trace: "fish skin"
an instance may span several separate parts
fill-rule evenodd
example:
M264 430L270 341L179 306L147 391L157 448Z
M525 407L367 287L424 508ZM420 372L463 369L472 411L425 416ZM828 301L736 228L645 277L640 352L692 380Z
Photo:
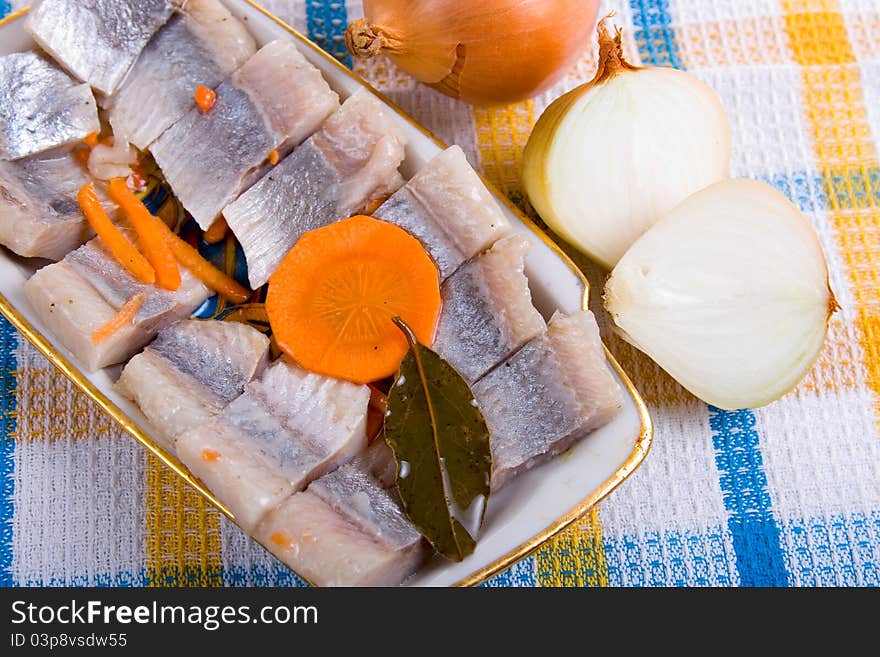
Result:
M337 218L335 193L342 181L338 173L329 166L322 154L311 141L307 141L271 170L256 184L223 210L223 215L242 247L247 261L249 282L252 289L257 289L266 283L301 235L312 227L319 227Z
M461 264L489 247L509 232L511 227L492 195L469 164L460 146L452 146L435 157L404 186L393 195L374 213L375 217L402 227L420 240L438 266L441 282L445 281Z
M237 19L217 0L188 0L183 12L172 17L153 37L141 53L125 80L108 104L109 120L116 138L123 138L143 151L169 127L195 106L194 93L199 84L212 90L256 52L255 42L242 23Z
M73 266L85 280L89 282L108 303L117 310L135 295L142 295L144 300L134 319L134 323L139 325L153 337L163 328L190 315L210 294L209 290L185 268L180 269L182 282L178 290L172 291L138 281L116 261L100 239L93 239L66 256L65 260ZM136 346L135 351L145 345Z
M153 156L176 195L200 226L205 230L212 224L217 214L245 188L247 179L260 170L268 153L282 140L281 135L267 127L259 110L248 95L226 82L217 87L215 107L205 113L193 109L162 134L150 147Z
M557 313L551 320L547 333L531 340L517 352L483 377L471 389L490 429L493 460L492 487L495 491L517 474L548 460L569 448L591 431L611 421L623 406L623 394L607 363L595 319L589 310L567 316Z
M42 0L29 11L25 28L40 46L71 73L103 94L112 95L152 36L171 16L176 6L182 2L167 0Z
M184 206L203 229L207 229L224 208L268 171L267 156L273 149L285 154L321 124L337 98L323 79L315 80L312 72L301 66L301 62L312 68L291 42L283 47L274 47L272 42L258 51L232 78L217 87L215 104L208 112L193 108L160 136L149 148L166 179ZM302 108L292 101L287 111L298 114L295 122L276 117L282 111L276 108L270 112L260 104L259 98L271 78L278 87L295 90L301 98L312 100L316 95L325 101ZM294 84L287 76L291 70L307 71L306 84ZM296 134L284 132L294 126Z
M209 389L219 404L225 406L243 393L246 385L266 366L269 346L269 339L254 328L242 323L207 320L184 320L162 331L148 348L171 364L181 373L189 376Z
M79 141L100 128L95 99L88 85L78 83L60 68L41 54L34 51L28 51L0 56L0 160L14 160L40 153Z
M380 485L378 481L367 472L349 462L313 482L308 489L332 507L336 512L347 516L356 524L395 549L401 549L420 541L421 535L406 518L394 493Z
M370 395L369 388L307 372L283 359L269 366L260 378L250 382L245 391L209 423L180 435L175 445L181 460L232 512L243 529L250 532L264 515L292 493L304 489L310 482L352 458L366 446L366 413ZM202 455L207 448L220 456L214 460L205 460Z
M90 180L83 168L70 153L56 151L23 158L12 162L0 161L0 242L21 256L58 260L91 238L94 234L81 212L76 197L77 191Z
M359 91L343 103L342 107L325 122L319 131L271 170L257 183L224 210L224 217L241 244L246 256L251 288L257 289L266 283L295 243L304 233L349 216L362 207L372 198L390 191L401 180L397 168L404 158L405 138L383 105L369 91Z
M530 248L529 241L520 235L512 235L499 241L488 251L464 264L446 280L441 289L442 308L432 348L458 371L471 384L527 342L546 331L546 323L532 304L527 278L524 274L524 259Z
M261 373L267 362L269 339L258 331L244 324L209 320L184 320L160 332L156 339L141 353L133 357L125 367L116 385L122 394L135 402L154 427L165 447L173 451L174 439L180 434L206 423L243 392L247 384Z
M430 554L426 543L404 515L394 493L352 462L315 481L304 491L290 497L269 513L254 533L255 537L283 562L314 584L321 586L396 586L415 571Z
M94 239L67 255L63 260L38 270L24 285L25 293L34 310L50 331L89 372L125 361L154 338L159 330L190 315L209 295L209 290L186 270L181 270L182 283L178 291L172 292L138 282L112 258L99 239ZM116 332L98 345L92 344L91 335L112 318L125 302L137 294L144 295L144 300L132 323Z
M383 488L391 488L396 482L397 464L392 451L383 438L379 437L366 449L357 455L351 462L353 466L369 474L378 481Z

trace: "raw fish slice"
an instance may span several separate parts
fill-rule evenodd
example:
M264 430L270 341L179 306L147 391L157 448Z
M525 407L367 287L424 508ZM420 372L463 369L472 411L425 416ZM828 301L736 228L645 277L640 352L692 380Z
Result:
M240 526L251 531L264 515L292 493L303 489L313 480L352 458L366 446L366 413L370 395L369 388L307 372L282 359L269 367L261 378L250 383L244 394L236 399L209 423L181 435L177 440L176 448L181 461L231 510Z
M78 83L45 57L33 51L8 54L0 58L0 160L12 160L32 155L81 140L91 133L100 130L95 99L88 85Z
M515 475L551 458L567 449L591 431L608 423L618 413L623 403L622 391L608 367L595 319L590 311L565 316L557 313L551 320L547 334L533 339L515 354L486 375L473 386L474 395L490 429L493 458L492 488L497 489Z
M168 128L194 106L194 92L200 84L212 90L256 52L255 42L242 23L237 19L217 0L188 0L183 13L174 16L152 37L109 105L109 119L116 137L122 137L143 151Z
M379 437L368 448L357 455L351 462L352 466L368 473L379 482L383 488L390 488L395 484L397 467L393 453L383 438Z
M175 1L167 0L43 0L30 10L25 27L39 44L55 59L80 79L106 95L112 95L152 36L172 15L175 4L183 4L182 0Z
M228 223L243 247L247 260L251 287L257 289L265 283L302 234L353 214L370 200L386 194L402 184L397 168L404 157L405 138L385 107L370 92L362 90L352 96L323 124L322 128L223 211Z
M185 269L181 268L182 283L178 291L168 291L153 285L144 284L137 280L113 258L100 239L94 239L67 255L65 260L104 297L108 304L117 309L135 295L142 295L144 300L133 322L150 335L150 340L163 328L190 315L210 294L209 290ZM144 344L135 345L133 352L142 348Z
M468 382L472 383L528 341L546 331L546 323L532 304L527 279L523 273L525 257L530 247L528 240L518 234L499 241L489 251L466 263L447 279L442 288L443 308L432 348L457 369Z
M90 180L83 168L70 153L54 152L32 156L11 162L0 161L0 243L22 256L58 260L90 238L93 233L82 215L76 197L78 189Z
M393 493L387 490L375 479L352 463L345 465L312 483L306 491L294 495L269 514L256 530L255 537L280 559L312 583L321 586L395 586L415 571L428 555L428 549L418 532L405 517Z
M373 216L402 227L421 241L439 268L441 281L445 280L464 262L492 245L510 231L510 226L493 197L468 163L462 150L454 145L434 158L375 212Z
M247 384L261 372L266 363L269 341L262 333L246 325L230 322L186 320L161 331L155 341L127 364L117 384L121 392L134 401L159 433L166 446L171 448L177 435L206 423L243 392Z
M217 97L213 107L206 112L193 108L156 140L150 149L176 195L203 229L207 229L224 208L266 172L269 153L274 150L282 156L312 133L338 106L338 97L329 87L316 68L309 64L290 41L275 41L263 47L236 72L231 80L223 83L216 89Z
M25 283L25 293L35 312L59 341L78 359L86 370L92 371L125 361L155 337L159 330L191 314L209 295L209 290L185 270L181 270L182 284L178 291L172 292L138 282L116 263L96 239L71 252L63 261L41 268ZM92 343L92 334L111 319L126 301L136 294L144 295L144 301L132 323L116 332L98 345Z

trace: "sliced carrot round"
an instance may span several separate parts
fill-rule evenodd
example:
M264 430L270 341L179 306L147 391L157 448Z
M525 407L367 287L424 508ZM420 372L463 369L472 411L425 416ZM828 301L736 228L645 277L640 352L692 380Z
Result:
M409 325L421 344L431 345L441 305L437 268L418 240L399 227L367 216L357 216L305 233L270 279L266 308L275 339L281 350L310 371L359 383L371 382L394 374L408 350L407 339L392 320L397 316Z

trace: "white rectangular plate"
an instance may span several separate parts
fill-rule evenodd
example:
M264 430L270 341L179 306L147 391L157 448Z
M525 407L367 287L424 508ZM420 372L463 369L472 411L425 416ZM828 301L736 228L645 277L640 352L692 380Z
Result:
M608 354L612 367L627 393L623 410L613 422L595 432L560 457L516 478L489 501L484 529L475 553L458 564L434 557L407 584L425 586L474 585L516 562L583 514L633 472L647 455L652 438L652 425L645 404L617 362ZM87 375L76 360L40 322L24 297L23 284L40 264L18 258L0 246L0 311L57 367L121 425L130 434L196 488L226 515L231 515L180 463L151 437L155 430L132 403L118 395L113 386L119 367ZM408 179L446 146L361 79L292 28L248 0L223 0L233 13L243 19L260 45L279 38L293 39L308 60L316 66L343 100L361 87L367 87L393 110L409 142L401 172ZM525 265L535 306L548 318L557 309L568 312L587 307L588 283L575 265L501 194L489 185L515 229L534 244ZM33 43L23 28L24 16L18 13L0 24L0 55L33 47Z

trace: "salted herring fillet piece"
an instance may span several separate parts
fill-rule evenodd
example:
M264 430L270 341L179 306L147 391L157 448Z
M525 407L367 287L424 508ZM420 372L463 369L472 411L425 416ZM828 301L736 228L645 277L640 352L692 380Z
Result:
M441 282L452 274L462 263L489 247L510 231L510 225L491 194L471 167L459 146L452 146L433 159L374 213L375 217L402 227L420 240L439 268Z
M94 234L80 211L76 196L80 188L90 180L83 167L69 151L51 151L9 162L0 161L0 242L21 256L58 260L91 238Z
M182 12L175 15L155 34L141 53L125 80L108 104L109 120L116 138L123 138L143 151L169 127L195 106L194 93L200 84L213 90L256 52L254 40L242 23L218 0L188 0Z
M368 387L307 372L284 358L268 367L261 377L248 384L245 392L209 422L178 437L176 447L179 458L233 513L238 524L246 531L252 531L264 515L291 494L303 489L312 481L350 459L366 447L366 415L370 394Z
M405 138L388 110L368 90L360 90L345 101L340 109L326 120L320 130L270 171L257 183L224 210L224 217L241 244L246 256L251 287L256 289L265 284L298 239L306 232L349 216L364 208L370 200L384 197L404 183L397 170L404 157Z
M155 32L171 17L176 5L183 4L183 0L42 0L29 11L25 28L42 48L77 77L105 95L112 95L140 53Z
M83 139L90 133L100 130L96 102L89 86L75 81L69 75L43 55L34 51L10 53L0 58L0 160L13 160L70 144Z
M445 281L441 290L443 305L432 348L456 369L469 383L473 383L494 366L509 356L522 345L546 331L546 323L532 304L527 278L524 274L524 261L530 247L528 240L520 235L512 235L499 241L488 251L463 265Z
M269 339L254 328L242 323L207 320L184 320L160 331L156 339L141 353L133 357L125 367L116 385L121 393L135 402L158 433L158 437L167 448L173 448L174 438L184 432L206 423L242 393L249 382L261 373L267 362Z
M92 371L125 361L152 340L161 329L190 315L210 294L209 290L185 269L181 268L182 283L179 289L173 292L139 282L116 262L99 239L93 239L69 254L63 260L40 269L25 283L24 291L33 309L52 333L80 362L84 369ZM135 295L142 295L144 300L132 323L122 328L97 345L92 340L93 333L113 318L121 307Z
M397 463L391 450L383 438L379 437L367 448L350 461L353 466L369 474L378 481L383 488L391 488L396 482Z
M203 229L207 229L224 208L268 171L270 151L276 151L282 157L313 133L328 116L338 108L338 96L329 87L316 67L307 62L290 40L278 40L265 45L228 79L217 87L215 104L207 112L194 107L162 134L149 149L179 200Z
M474 395L490 429L493 460L492 489L496 490L514 476L566 450L591 431L610 422L623 406L623 393L608 366L594 316L588 310L567 315L556 313L551 319L547 333L530 341L516 353L487 374L473 386Z
M394 492L385 488L368 472L353 461L316 480L303 492L295 494L266 516L253 535L281 560L312 583L321 586L395 586L415 571L428 556L429 550L419 533L404 515Z

